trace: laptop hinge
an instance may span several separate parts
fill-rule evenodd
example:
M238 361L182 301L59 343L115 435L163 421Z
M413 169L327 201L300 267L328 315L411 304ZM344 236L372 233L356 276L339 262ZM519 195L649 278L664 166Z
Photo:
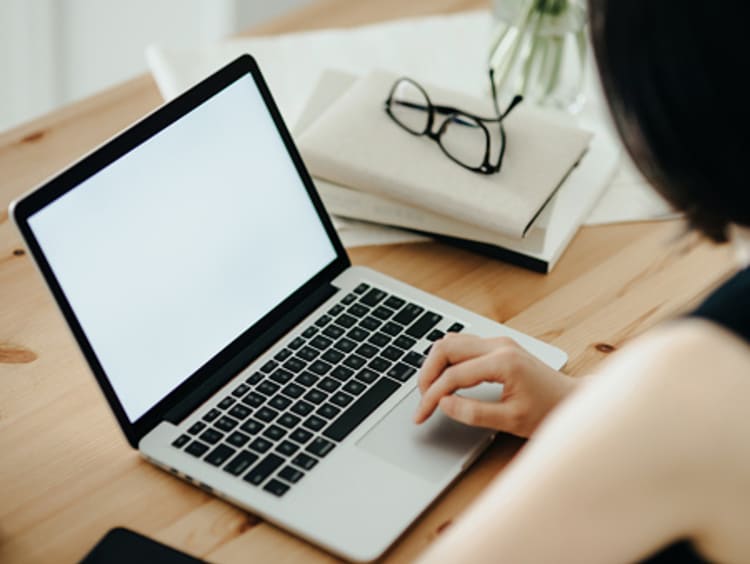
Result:
M289 329L302 321L324 302L339 290L329 283L325 284L312 292L285 315L284 320L271 327L240 352L213 375L189 393L165 413L164 419L176 425L180 423L186 418L211 395L278 341Z

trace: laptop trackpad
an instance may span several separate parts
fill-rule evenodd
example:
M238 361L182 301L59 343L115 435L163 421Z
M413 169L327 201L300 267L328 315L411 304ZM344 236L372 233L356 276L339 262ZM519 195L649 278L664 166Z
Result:
M418 426L413 423L413 416L421 397L419 390L415 388L365 435L358 441L357 446L364 449L409 472L431 481L441 481L451 474L455 474L457 466L466 458L468 454L492 436L492 431L467 426L452 420L437 409L428 421Z

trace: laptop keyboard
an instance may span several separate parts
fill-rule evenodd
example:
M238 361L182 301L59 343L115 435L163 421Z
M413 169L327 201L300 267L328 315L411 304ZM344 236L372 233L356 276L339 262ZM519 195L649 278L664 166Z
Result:
M431 345L420 351L415 348L424 339L431 343L445 335L435 326L447 324L441 315L363 282L297 335L259 369L242 382L175 440L172 445L276 496L282 496L310 471L378 407L416 373ZM456 322L446 328L446 332L461 332L463 325Z

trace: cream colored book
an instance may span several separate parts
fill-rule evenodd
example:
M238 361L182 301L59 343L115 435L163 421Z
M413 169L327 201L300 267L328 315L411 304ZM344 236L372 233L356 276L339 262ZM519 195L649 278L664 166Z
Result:
M521 105L510 114L504 124L508 143L500 173L487 175L468 171L447 158L434 141L425 136L412 136L396 125L384 110L384 102L398 76L384 71L373 71L358 80L298 137L298 145L308 168L315 177L367 193L384 197L508 237L520 239L525 235L540 212L585 152L591 139L591 133L572 125L557 123ZM484 116L493 116L491 102L424 84L434 104L454 106Z
M346 187L318 178L314 180L328 211L334 215L413 230L447 240L451 243L490 255L539 272L550 272L585 218L607 187L617 167L620 153L619 147L605 130L592 126L594 134L588 150L557 192L544 207L523 239L507 237L491 231L391 199ZM322 73L294 128L294 137L300 137L304 131L356 81L356 75L328 69Z

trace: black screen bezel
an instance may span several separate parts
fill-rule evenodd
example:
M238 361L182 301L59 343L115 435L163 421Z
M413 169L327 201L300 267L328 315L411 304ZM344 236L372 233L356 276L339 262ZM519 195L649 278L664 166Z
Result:
M160 422L166 412L271 327L281 322L286 314L317 288L327 283L351 265L349 259L325 209L309 174L253 57L247 54L241 56L176 98L125 130L86 156L11 205L11 214L58 305L131 446L137 448L138 441ZM31 216L187 114L247 74L252 76L333 246L337 257L290 296L199 368L181 384L135 421L130 421L72 308L65 295L28 223Z

